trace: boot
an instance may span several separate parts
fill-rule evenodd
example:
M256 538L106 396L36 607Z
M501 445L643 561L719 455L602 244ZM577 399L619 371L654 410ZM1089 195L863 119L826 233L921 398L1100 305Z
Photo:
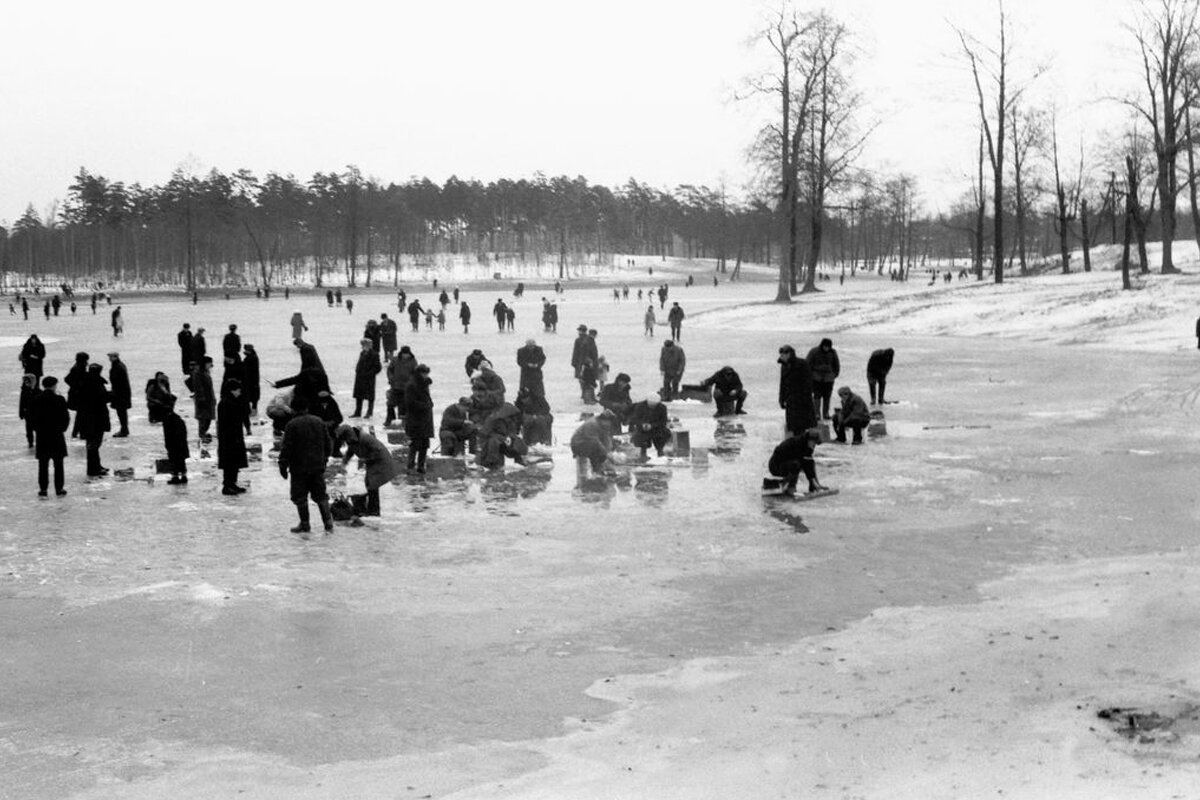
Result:
M310 525L310 515L307 503L299 504L298 502L297 506L299 514L299 524L289 530L294 533L307 533L311 530Z
M415 468L416 460L416 452L414 449L410 449L409 451L407 463L407 470L411 471Z
M417 461L417 472L423 475L426 471L426 462L427 450L419 450Z
M327 534L333 532L334 528L333 518L331 514L329 500L318 503L318 506L324 529Z

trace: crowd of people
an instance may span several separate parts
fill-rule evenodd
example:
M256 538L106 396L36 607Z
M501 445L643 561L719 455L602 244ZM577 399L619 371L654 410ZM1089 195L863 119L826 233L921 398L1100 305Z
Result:
M365 322L353 375L354 412L344 418L334 396L326 369L315 347L304 338L310 329L299 309L288 320L300 367L292 375L264 382L254 344L243 343L236 324L230 324L221 341L222 375L215 385L205 328L183 323L176 336L184 385L190 395L196 436L203 446L212 443L214 424L223 495L240 496L239 473L248 466L246 439L259 408L263 382L276 390L264 409L279 439L279 472L288 481L299 519L293 531L310 531L309 502L316 504L324 528L333 526L324 470L330 458L358 458L365 467L365 493L355 500L358 513L377 516L381 511L379 489L401 472L385 443L347 421L374 418L380 375L386 383L384 428L401 423L407 440L407 471L424 475L433 442L445 456L471 457L480 468L497 469L510 460L524 465L532 446L552 444L553 414L542 373L547 361L544 349L531 337L514 353L520 381L513 398L488 357L476 347L463 362L471 390L445 408L436 427L430 366L419 361L409 345L399 345L398 325L385 312ZM23 375L19 409L28 442L38 460L39 496L47 496L52 466L56 495L66 495L63 471L67 434L85 443L87 477L108 475L101 458L104 436L114 430L110 410L116 415L116 437L127 437L133 397L128 372L117 350L109 351L107 379L101 363L80 351L64 380L67 395L61 396L56 377L44 375L45 345L33 333L20 352ZM641 457L664 454L672 437L666 404L679 397L687 360L680 342L684 313L676 301L667 317L671 332L658 353L662 387L633 399L629 374L621 371L610 381L608 360L599 352L598 329L579 324L570 362L584 406L599 405L571 434L570 451L600 473L613 472L618 437L624 436ZM830 408L842 364L828 337L800 359L791 345L781 346L779 399L789 436L772 455L768 468L794 488L802 472L812 492L821 489L811 460L820 421L830 421L839 443L861 444L872 414L866 402L847 385L837 389L838 408ZM144 389L149 424L161 425L170 485L187 484L188 425L175 409L179 401L166 372L158 371ZM695 387L712 394L718 416L744 414L748 393L735 367L726 364ZM871 403L883 403L894 352L890 349L873 351L866 366ZM511 331L514 310L500 297L493 308L500 334ZM408 312L415 331L424 309L399 291L397 299L401 314ZM542 297L544 329L557 330L557 304ZM452 294L466 331L470 309L456 286ZM344 304L340 289L326 294L329 307ZM443 288L438 298L443 317L451 295ZM647 331L653 334L653 304L647 309ZM665 285L656 290L662 306L668 300Z

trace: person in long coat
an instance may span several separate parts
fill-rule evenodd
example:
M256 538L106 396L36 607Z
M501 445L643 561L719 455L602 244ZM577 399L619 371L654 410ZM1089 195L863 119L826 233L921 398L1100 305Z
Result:
M333 523L325 480L326 465L331 454L332 444L324 422L309 412L308 401L305 396L295 396L292 401L293 418L286 425L279 453L278 465L281 476L290 481L290 496L299 513L299 524L291 529L293 533L306 533L310 531L309 498L317 505L326 532L333 532Z
M209 430L216 413L217 401L211 374L212 361L210 357L205 356L194 368L192 379L192 383L195 417L197 423L200 440L206 443L211 441Z
M522 415L521 435L526 444L552 444L552 437L553 415L545 396L535 394L527 387L519 391L515 405Z
M397 348L397 338L398 330L396 322L388 317L388 313L381 313L379 326L384 359L390 361Z
M853 432L852 444L859 445L863 443L863 429L867 427L871 419L869 409L864 400L847 386L842 386L837 390L842 405L834 414L832 423L835 433L835 441L844 444L846 440L846 429L850 428Z
M443 456L460 456L465 451L476 449L474 444L477 428L469 417L470 401L468 397L460 397L457 402L448 406L444 409L438 433Z
M386 399L388 407L384 424L389 426L397 417L402 417L406 414L405 391L418 363L409 346L405 345L401 347L399 352L388 364L386 372L389 387Z
M420 304L419 299L414 299L407 309L409 315L412 332L419 332L419 324L424 312Z
M582 324L577 327L578 335L573 344L571 364L575 371L575 376L578 380L585 361L590 360L593 365L598 361L598 352L596 343L594 338L588 335L588 327Z
M183 323L182 328L177 334L177 343L180 349L181 365L181 371L186 376L190 376L191 371L192 353L192 340L194 335L190 328L190 323Z
M100 451L104 434L111 430L111 419L109 413L109 394L106 381L101 374L102 366L97 363L88 365L87 373L78 392L78 410L77 421L86 445L87 476L92 477L100 477L110 472L101 464Z
M46 350L44 345L36 334L31 334L23 346L19 357L24 374L31 374L40 379L43 374L43 365L46 354Z
M239 495L247 490L237 485L238 471L248 467L244 433L249 424L246 404L242 396L242 385L238 379L230 379L225 384L222 391L222 397L217 408L217 426L218 468L222 470L223 480L222 495Z
M806 361L797 357L795 349L790 345L780 347L777 361L781 366L779 397L779 405L785 412L786 429L794 435L800 435L817 425L816 411L813 401L813 387L810 370Z
M379 490L396 476L398 470L388 447L373 436L359 429L341 425L338 430L338 440L346 446L342 464L347 464L352 458L358 457L365 471L364 480L366 492L366 516L379 516L381 512Z
M204 334L206 328L198 327L194 336L192 337L190 345L191 349L191 364L200 364L207 355L207 346Z
M292 330L292 340L302 339L303 333L309 330L300 311L296 310L291 317L290 322Z
M260 361L253 344L245 344L243 348L244 356L242 360L243 374L243 396L251 415L257 415L257 406L261 398L261 386Z
M528 452L528 448L521 436L523 416L520 410L512 403L504 403L487 417L479 429L478 437L477 462L481 467L488 469L503 468L506 456L512 458L519 464L523 463L523 456Z
M162 415L164 444L171 476L167 483L171 485L179 485L188 483L186 461L190 454L188 443L188 435L186 423L175 411L175 397L171 394Z
M118 352L114 351L107 354L110 360L109 375L108 379L110 388L110 405L116 413L119 425L118 433L113 434L113 438L124 438L129 436L128 419L128 411L132 405L132 393L127 367L121 360Z
M372 348L377 354L381 352L382 335L382 331L377 321L373 319L368 319L365 325L363 334L363 338L370 340L372 344Z
M682 347L675 344L673 340L668 340L663 343L660 353L660 370L663 376L663 384L662 395L664 400L670 400L678 395L683 374L686 367L686 355Z
M370 418L373 414L376 391L376 376L382 369L378 351L374 349L374 342L369 338L360 339L361 349L355 369L353 396L355 400L355 410L351 417L361 417L363 402L367 403L366 417Z
M18 413L19 419L24 420L28 448L35 448L36 420L36 402L41 391L39 387L39 380L37 376L31 373L23 375L19 398Z
M419 364L416 369L410 382L405 391L406 404L405 431L409 439L408 470L416 469L417 473L424 473L428 448L434 433L433 404L429 388L431 381L429 376L430 368L424 364Z
M46 497L49 483L49 464L54 463L54 484L57 497L65 495L63 467L63 460L68 453L64 435L70 424L70 414L65 400L57 391L57 378L47 375L42 381L42 389L31 412L34 416L36 440L35 452L38 462L39 497Z
M886 402L884 398L886 387L887 377L893 364L894 352L893 348L888 348L872 351L867 363L867 381L872 405L877 402L882 405Z
M145 392L149 423L163 422L168 412L174 408L176 398L171 390L168 376L160 371L155 374L154 378L147 382Z
M235 324L230 324L228 328L228 332L222 339L223 357L240 361L242 347L241 338L237 331L238 326Z
M87 373L89 356L87 352L78 352L75 357L75 362L70 369L64 380L68 388L66 398L67 408L76 412L71 434L72 438L80 438L79 400L80 392Z
M822 419L830 419L830 404L835 382L840 373L840 360L830 338L823 338L817 347L811 348L806 357L812 378L814 395L814 406L820 405L820 414Z
M459 316L464 329L464 333L469 333L469 327L471 320L472 313L467 301L461 301Z
M543 376L543 367L546 361L546 356L543 348L538 345L534 339L528 339L525 345L517 350L516 358L520 371L518 393L528 387L534 394L544 396L545 390Z

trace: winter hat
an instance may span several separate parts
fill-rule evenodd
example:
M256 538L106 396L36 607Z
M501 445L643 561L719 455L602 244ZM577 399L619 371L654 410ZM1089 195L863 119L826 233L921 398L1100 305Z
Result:
M98 373L102 371L102 365L98 363L93 363L88 365L88 371Z
M406 354L412 355L412 351L408 345L401 346L399 353Z
M675 343L671 340L666 340L663 345L664 349L669 348L673 348Z
M587 332L588 330L587 326L582 324L578 326L577 327L577 331L582 332Z
M622 372L617 374L613 382L631 382L631 377L627 374Z
M420 364L415 368L415 372L426 374L430 374L430 367L425 364Z
M45 388L49 388L58 385L58 379L53 376L45 376L42 380L42 386Z
M820 343L820 347L824 348L827 347L832 347L832 340L829 338L823 338Z
M252 352L256 351L254 345L250 344L246 344L242 347L244 351Z
M237 329L237 325L235 324L229 324L229 330L234 333Z
M851 389L847 386L843 386L838 389L838 396L847 396L852 393Z

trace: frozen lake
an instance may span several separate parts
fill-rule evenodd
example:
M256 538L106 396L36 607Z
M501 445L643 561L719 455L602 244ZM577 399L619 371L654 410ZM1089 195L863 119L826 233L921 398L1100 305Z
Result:
M671 467L666 477L599 492L578 490L567 441L583 410L568 362L576 324L590 324L613 371L632 375L635 398L658 385L657 356L667 328L642 336L643 302L613 303L610 289L569 290L560 300L558 334L542 333L538 288L516 301L516 332L500 335L488 313L499 292L466 287L475 320L465 336L451 304L446 332L410 332L400 317L400 340L431 366L436 413L468 389L462 359L478 346L516 394L515 350L532 336L545 348L548 397L556 415L553 469L467 475L457 480L402 478L383 490L383 517L305 542L287 531L295 517L283 482L268 459L243 473L244 497L222 497L215 461L193 460L188 487L137 481L84 481L82 444L71 444L66 499L41 501L17 414L17 371L5 387L0 450L0 636L5 690L0 701L0 797L161 797L508 796L500 786L516 776L535 776L512 796L556 796L546 741L605 730L624 701L589 688L628 675L674 674L703 659L755 659L840 630L883 607L931 607L980 601L979 586L1018 567L1172 551L1191 545L1195 527L1194 483L1195 405L1200 386L1190 358L971 338L833 334L847 383L865 395L865 357L876 347L897 349L886 411L890 435L858 447L819 447L820 479L841 495L805 504L759 497L767 457L782 434L776 349L787 341L802 354L826 333L786 323L770 331L766 286L671 288L687 312L682 341L689 360L684 382L697 382L728 362L739 371L750 393L746 417L713 420L711 404L672 403L670 410L708 461ZM45 372L63 376L77 349L100 361L115 343L129 367L135 396L131 438L104 443L105 466L146 472L162 451L161 430L147 425L139 388L160 368L181 392L175 334L183 320L205 328L211 355L231 322L259 350L264 378L282 378L297 369L287 318L301 309L346 414L358 341L367 316L396 315L395 295L362 293L352 315L314 295L257 300L122 298L126 335L114 341L106 316L0 318L0 355L12 364L28 331L53 337ZM706 327L704 312L737 305L754 325ZM822 782L816 766L792 776L797 790ZM635 715L656 696L648 690L624 710ZM436 294L405 287L428 308ZM655 732L662 744L675 742L667 722ZM270 449L269 425L251 437ZM195 436L189 400L179 404ZM625 796L656 796L634 786Z

